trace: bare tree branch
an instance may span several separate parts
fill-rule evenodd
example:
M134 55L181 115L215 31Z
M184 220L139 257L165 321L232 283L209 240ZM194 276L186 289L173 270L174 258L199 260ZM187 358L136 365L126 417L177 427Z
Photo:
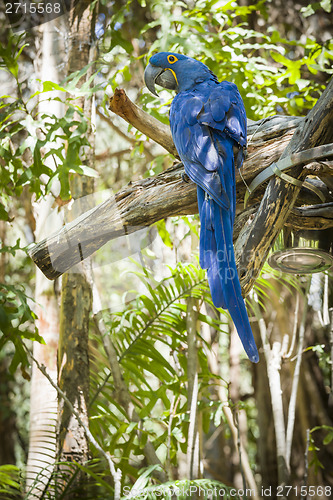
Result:
M198 379L197 339L196 338L198 313L196 301L198 300L190 296L187 300L187 308L186 319L188 354L187 361L188 399L189 423L187 453L187 472L186 477L191 480L199 478L200 470L200 451L198 425L198 398L199 394Z
M197 213L196 186L192 183L183 182L181 175L183 171L181 164L178 164L155 177L131 183L118 192L115 196L80 216L71 223L65 225L61 230L35 245L30 250L30 254L33 260L49 279L54 279L93 253L110 240L126 234L130 234L159 220L170 216L185 215ZM332 204L320 204L318 209L314 206L307 209L293 209L285 223L298 228L317 229L323 229L333 226L332 212L333 208ZM238 236L245 223L250 223L258 209L258 205L254 205L239 214L236 218L234 229L234 239Z
M121 117L130 124L134 126L138 130L149 137L162 146L176 157L178 157L178 154L173 142L170 129L169 127L142 110L129 99L123 89L116 89L112 98L111 96L109 109Z
M133 182L119 191L114 197L81 216L50 237L34 246L30 252L31 257L49 279L54 279L90 255L110 240L148 226L161 219L169 216L184 215L197 213L196 186L192 183L183 182L182 176L183 168L181 164L177 164L155 177ZM251 207L239 215L235 222L236 255L243 271L241 283L247 293L255 280L266 257L267 253L279 231L272 222L276 217L278 226L286 224L300 228L319 229L333 226L332 208L329 202L317 216L315 206L311 213L298 209L291 211L297 195L301 201L306 199L308 203L317 203L317 198L304 190L288 185L280 179L272 179L266 191L265 200L259 210ZM286 150L296 127L300 127L305 123L303 119L283 116L275 116L252 124L249 128L249 141L248 156L244 163L242 176L247 183L273 162L277 161L285 150L289 154L290 148ZM111 109L173 153L175 152L169 128L134 105L122 90L117 90L111 101ZM317 122L320 118L327 124L326 114L331 117L331 109L327 107L327 97L323 96L323 105L319 104L319 109L307 123L311 125L312 134L317 137L316 131L324 128ZM328 162L313 162L304 169L308 173L328 175L332 173L332 164ZM246 189L243 181L236 171L236 185L238 208L244 197ZM261 199L264 190L259 188L251 199L254 204ZM292 202L287 202L284 193L293 188L294 195ZM292 151L296 150L300 135L298 132L294 144ZM283 191L272 191L272 186L280 186ZM319 134L315 144L322 139L323 134ZM311 141L303 145L314 146ZM269 203L273 203L275 207L270 207Z
M250 462L246 448L235 424L232 409L231 409L227 394L227 390L222 386L221 381L216 385L218 397L223 404L222 409L225 418L230 430L235 449L236 449L239 454L239 460L241 460L242 474L244 474L248 487L252 490L253 498L256 500L260 499L255 479L251 469ZM205 350L209 366L211 373L220 374L218 363L219 356L215 350L217 345L213 346L210 349L206 348L204 343L204 350ZM210 331L208 327L207 333L204 336L205 340L209 342L210 336ZM201 306L205 315L207 313L205 303ZM206 324L202 323L203 332L206 328Z
M267 366L267 373L270 391L274 426L276 442L276 447L279 485L289 485L290 470L286 460L286 438L285 421L284 416L280 373L281 369L282 351L281 342L275 341L271 348L268 338L266 324L256 300L253 304L255 308L255 314L257 318Z

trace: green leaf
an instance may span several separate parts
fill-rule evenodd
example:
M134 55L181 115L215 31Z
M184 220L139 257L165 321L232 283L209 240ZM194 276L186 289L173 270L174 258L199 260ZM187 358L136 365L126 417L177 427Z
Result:
M328 445L333 439L333 431L332 431L328 433L323 440L323 444L326 445Z
M159 221L156 223L155 224L157 228L159 236L160 236L163 242L167 247L172 248L173 248L173 242L171 238L170 234L166 228L166 223L164 218L163 220Z
M98 172L94 169L86 165L81 164L81 165L76 166L74 171L78 172L79 173L88 177L91 177L98 178L99 176Z
M0 219L4 221L8 221L9 219L9 215L3 204L0 201Z

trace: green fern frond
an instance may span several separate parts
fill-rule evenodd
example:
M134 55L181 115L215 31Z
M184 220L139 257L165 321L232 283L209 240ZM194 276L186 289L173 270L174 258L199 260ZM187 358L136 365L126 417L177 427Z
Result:
M18 497L22 491L22 486L20 480L20 469L16 466L9 464L4 465L0 465L0 495L3 500L9 500L14 498L18 498Z

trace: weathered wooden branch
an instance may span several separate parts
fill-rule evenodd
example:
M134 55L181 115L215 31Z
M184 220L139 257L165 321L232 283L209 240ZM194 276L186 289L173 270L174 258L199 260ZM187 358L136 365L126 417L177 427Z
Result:
M178 158L178 154L173 142L170 129L169 127L147 113L134 104L127 96L123 89L116 89L114 95L111 97L109 109L121 117L130 124L134 126L138 130L149 137L162 146L169 152Z
M82 215L53 235L32 247L29 254L38 266L49 279L54 279L93 253L110 240L136 231L170 215L183 215L197 212L196 190L194 184L183 182L181 175L184 170L177 165L156 177L130 183L113 197Z
M123 188L112 198L82 215L53 235L33 247L30 252L31 257L49 279L54 279L93 253L110 240L148 226L161 219L170 216L197 213L196 186L192 183L185 183L182 178L183 166L179 163L153 178L136 181ZM298 118L275 116L253 124L249 128L249 153L242 170L242 175L248 184L260 171L279 158L289 142L296 128L304 119ZM153 118L132 103L123 91L117 91L112 100L111 107L133 125L165 147L170 152L174 152L170 129ZM327 215L310 216L307 214L294 212L289 215L287 223L298 227L315 228L324 228L333 226L333 220ZM238 236L244 224L248 225L254 218L258 207L250 207L236 218L234 235ZM246 189L242 180L237 172L236 177L238 203L240 207ZM322 164L312 163L317 173L323 171L326 176L331 167L327 162ZM262 196L262 190L258 189L257 196ZM251 202L257 202L255 197Z
M294 205L300 190L299 186L287 183L278 177L274 177L269 183L257 212L251 224L246 224L235 244L235 253L243 291L245 296L253 285L267 257L268 253ZM290 142L283 153L282 158L294 153L320 145L329 143L333 141L333 130L331 125L333 118L333 79L332 79L317 103L304 120L298 126ZM298 166L292 169L291 175L296 178L304 177L303 166Z
M300 207L295 207L291 210L285 223L285 225L297 230L321 230L328 229L333 227L333 203L328 203L322 204L299 208ZM254 219L259 207L259 203L241 212L236 218L234 226L234 241L236 241L247 222L249 225Z

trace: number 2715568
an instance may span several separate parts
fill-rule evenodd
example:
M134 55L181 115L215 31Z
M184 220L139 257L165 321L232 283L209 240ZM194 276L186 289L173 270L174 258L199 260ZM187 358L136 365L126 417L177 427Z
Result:
M43 3L41 2L37 3L15 2L10 3L5 3L5 9L6 14L45 14L43 13L52 14L50 13L57 14L61 14L61 3L55 3L47 2Z

